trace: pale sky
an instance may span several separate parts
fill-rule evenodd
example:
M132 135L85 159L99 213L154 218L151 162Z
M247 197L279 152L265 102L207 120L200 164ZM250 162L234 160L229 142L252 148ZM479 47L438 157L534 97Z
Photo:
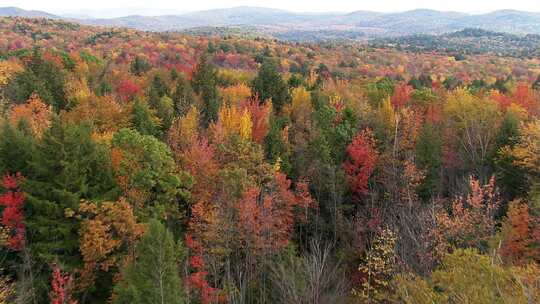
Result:
M124 8L135 9L148 8L154 10L174 13L217 8L224 8L238 6L255 6L277 8L301 12L348 12L358 10L365 10L387 12L403 11L420 8L426 8L446 11L475 12L488 12L501 9L511 9L540 12L540 0L263 0L200 0L196 1L190 0L93 0L89 1L71 0L0 0L0 6L14 6L26 9L42 10L54 13L88 10L93 11Z

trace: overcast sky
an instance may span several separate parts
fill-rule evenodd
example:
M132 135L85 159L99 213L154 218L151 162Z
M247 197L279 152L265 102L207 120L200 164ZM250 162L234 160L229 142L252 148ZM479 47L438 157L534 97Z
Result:
M420 8L427 8L448 11L473 12L487 12L502 9L511 9L540 12L540 0L263 0L200 0L196 1L190 0L94 0L90 1L70 0L0 0L0 6L14 6L26 9L43 10L55 13L71 11L92 11L123 8L127 9L150 8L154 11L165 11L170 10L171 13L239 6L256 6L276 8L302 12L354 11L359 10L384 11L402 11Z

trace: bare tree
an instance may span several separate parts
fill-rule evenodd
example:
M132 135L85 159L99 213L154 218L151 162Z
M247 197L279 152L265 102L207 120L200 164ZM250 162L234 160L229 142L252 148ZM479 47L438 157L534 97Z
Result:
M317 241L311 242L311 252L300 257L290 255L281 259L272 265L270 279L272 286L273 295L279 303L312 304L343 303L347 295L347 290L345 280L345 276L341 271L339 263L333 262L331 258L331 248L327 245L322 245Z

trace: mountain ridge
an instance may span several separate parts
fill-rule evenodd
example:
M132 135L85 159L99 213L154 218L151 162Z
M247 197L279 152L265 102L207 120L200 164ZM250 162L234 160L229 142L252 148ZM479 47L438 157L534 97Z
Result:
M383 13L363 10L341 13L301 13L278 9L253 6L239 6L230 8L206 10L179 14L151 16L134 15L111 18L75 18L56 15L41 11L24 10L16 7L0 7L0 16L63 19L89 25L126 27L140 30L155 31L185 31L193 28L210 27L244 27L255 28L262 33L266 34L283 33L295 33L325 31L350 33L355 32L361 33L366 38L390 36L401 36L415 34L440 34L472 28L516 34L540 34L540 13L514 10L500 10L482 14L472 14L448 11L440 11L429 9L417 9L408 11L391 13Z

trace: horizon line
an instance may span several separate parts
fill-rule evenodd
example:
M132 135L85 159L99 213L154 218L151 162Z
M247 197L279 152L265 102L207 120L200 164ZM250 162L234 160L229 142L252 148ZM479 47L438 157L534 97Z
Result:
M219 7L204 9L184 11L172 8L129 7L105 8L91 8L69 9L55 9L47 10L30 8L23 8L19 6L1 6L0 8L15 8L30 11L40 11L61 16L80 13L81 14L91 12L100 12L124 10L137 10L170 11L170 14L146 14L142 15L138 14L130 14L112 17L104 17L88 16L88 17L104 19L111 19L132 16L159 17L160 16L179 16L192 13L213 11L216 10L223 10L245 8L252 8L276 10L290 13L301 14L337 14L344 15L359 12L365 12L383 14L393 14L410 12L423 10L447 13L456 13L472 15L480 15L503 11L512 11L530 13L540 13L540 12L515 9L509 8L479 11L440 10L436 9L421 7L405 10L388 11L366 10L359 9L350 11L304 11L291 9L287 9L265 6L251 6L241 5L239 6L235 6Z

